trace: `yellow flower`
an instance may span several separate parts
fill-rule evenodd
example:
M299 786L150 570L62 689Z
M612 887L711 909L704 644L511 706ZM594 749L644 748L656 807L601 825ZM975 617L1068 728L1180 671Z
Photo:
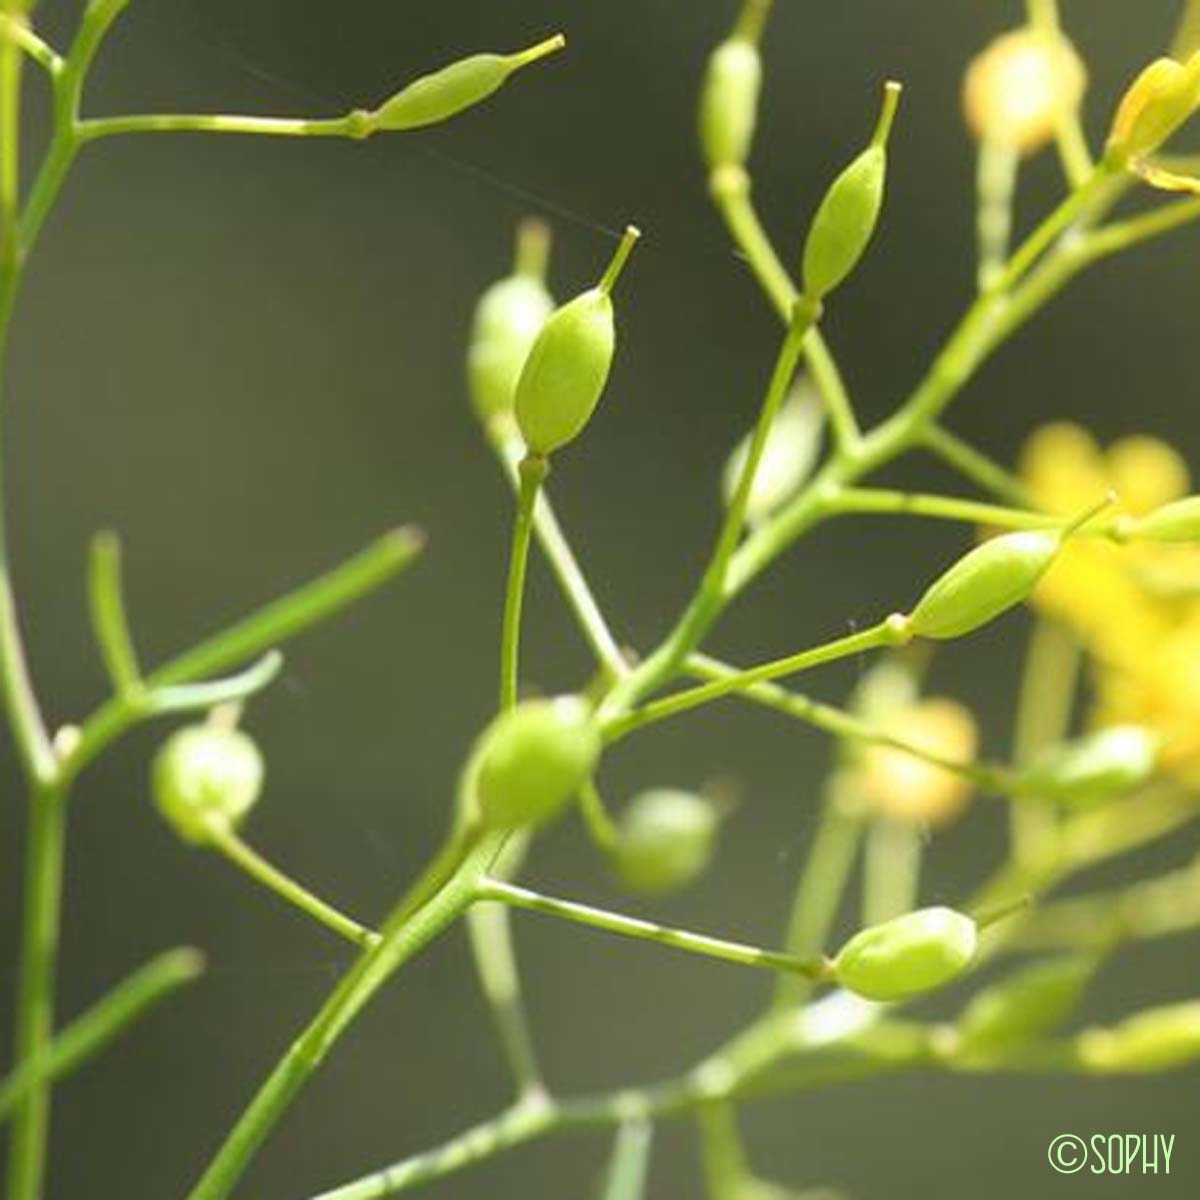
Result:
M1033 599L1038 607L1074 627L1093 661L1096 697L1094 719L1099 726L1130 723L1150 726L1164 736L1164 762L1168 768L1200 782L1200 545L1142 542L1119 546L1102 539L1083 537L1068 542ZM1035 432L1022 453L1021 473L1037 506L1066 517L1080 510L1106 489L1116 490L1122 512L1139 517L1188 493L1188 468L1176 451L1161 440L1143 436L1125 437L1103 452L1088 432L1074 425L1054 424Z
M971 784L960 774L901 750L875 745L864 751L860 767L862 798L871 811L904 822L933 826L948 824L961 814L969 799ZM972 714L957 701L932 697L902 709L881 723L887 733L944 760L967 764L974 760L979 739Z

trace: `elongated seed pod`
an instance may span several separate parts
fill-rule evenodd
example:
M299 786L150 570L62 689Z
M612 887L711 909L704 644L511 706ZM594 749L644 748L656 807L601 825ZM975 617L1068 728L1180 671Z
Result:
M968 1057L987 1056L1006 1053L1052 1033L1077 1009L1096 970L1096 961L1092 956L1074 955L1057 958L1020 969L998 983L979 992L965 1008L957 1023L959 1050Z
M478 417L486 423L501 414L512 412L517 382L535 340L554 309L554 303L544 281L545 263L548 250L548 231L540 221L523 222L518 235L517 265L513 273L491 285L481 296L474 313L467 362L467 373L472 403Z
M159 750L152 767L153 795L159 811L183 840L198 845L209 841L211 824L216 821L234 829L242 823L260 795L264 774L263 760L254 742L242 731L206 724L186 727L173 733Z
M1077 1040L1080 1059L1087 1068L1099 1072L1150 1072L1177 1068L1200 1058L1200 1001L1189 1001L1145 1010L1110 1028L1087 1030Z
M842 986L868 999L880 1001L899 1000L937 988L962 972L976 953L978 934L976 923L967 916L945 907L933 907L916 911L861 931L847 942L834 959L833 975Z
M584 702L574 696L524 702L502 713L483 732L471 756L468 772L473 779L479 814L487 826L499 829L518 829L540 825L555 816L592 774L601 750L601 741Z
M1168 542L1183 542L1200 540L1200 496L1193 495L1159 507L1141 518L1128 522L1124 531L1128 536L1148 540Z
M757 44L745 38L735 35L719 45L709 57L701 93L699 124L700 142L706 163L710 169L729 166L743 166L747 160L755 132L762 79L761 57Z
M819 300L844 281L864 254L876 228L883 201L887 166L886 146L900 96L900 85L892 82L886 85L882 110L870 145L847 166L828 189L812 222L804 248L802 270L805 292L811 298Z
M530 454L547 456L573 440L587 425L603 393L612 365L617 340L611 290L639 235L637 230L629 227L601 282L557 309L544 324L529 353L516 387L515 414L520 431Z
M455 62L435 72L417 79L387 100L372 115L372 125L382 131L401 131L423 127L444 121L481 102L501 87L513 73L525 66L562 48L566 44L562 35L556 35L526 50L509 55L477 54Z
M1029 597L1057 555L1062 538L1058 532L1023 531L995 537L974 548L956 562L927 589L910 615L910 628L915 636L936 639L956 638L979 628Z
M1098 730L1079 739L1049 748L1013 779L1014 791L1037 797L1067 802L1095 802L1118 796L1147 781L1156 770L1162 739L1152 730L1136 725L1118 725Z
M647 895L663 894L685 887L702 874L712 857L720 820L716 807L702 796L675 789L652 789L638 795L623 813L618 828L618 838L612 853L612 862L618 876L630 890Z

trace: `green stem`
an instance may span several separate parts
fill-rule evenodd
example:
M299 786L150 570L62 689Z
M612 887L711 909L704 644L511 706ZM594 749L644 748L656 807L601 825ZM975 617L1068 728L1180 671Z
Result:
M817 980L826 977L826 963L819 957L806 959L665 926L571 901L548 896L492 878L485 878L480 884L479 899L497 901L508 905L565 919L620 935L650 942L740 965L800 974Z
M549 470L548 460L541 456L528 454L519 466L520 483L513 531L502 628L500 678L500 707L502 711L516 705L518 697L521 623L526 571L533 528L534 509L541 486Z
M709 1200L744 1200L751 1173L737 1125L736 1111L727 1101L701 1105L696 1111L697 1124L701 1137L702 1163Z
M801 957L815 953L826 944L833 929L861 840L863 820L848 801L848 776L836 770L827 784L818 823L797 882L788 923L785 945L787 952ZM800 978L779 977L773 1002L775 1010L795 1008L805 1000L811 991L811 983Z
M22 939L17 1000L15 1070L29 1073L30 1083L24 1088L13 1120L8 1159L8 1200L40 1200L45 1190L46 1153L50 1118L51 1090L50 1052L54 1021L54 988L59 945L59 931L66 830L64 791L54 786L42 786L33 790L30 803Z
M182 948L161 954L131 975L62 1030L52 1041L41 1059L21 1065L0 1084L0 1121L4 1120L30 1089L39 1085L49 1085L72 1073L121 1035L145 1013L203 972L204 958L197 950Z
M283 1056L250 1103L191 1192L188 1200L227 1200L250 1161L301 1090L325 1060L332 1047L383 984L403 965L463 914L477 896L478 882L503 843L498 834L457 843L450 857L437 862L415 891L395 909L381 930L381 942L363 954L342 979L304 1031Z
M920 444L982 489L1009 504L1025 507L1028 503L1028 493L1022 481L1009 471L940 425L932 423L920 433Z
M753 668L669 696L622 715L612 716L601 722L606 741L613 742L646 725L669 718L758 684L799 673L823 664L885 646L900 644L908 638L902 621L892 617L865 630Z
M978 148L976 177L978 264L977 274L979 291L987 291L1003 273L1007 258L1012 225L1012 216L1019 161L1017 150L1006 143L983 139Z
M51 46L36 34L24 20L0 12L0 42L11 42L27 55L53 78L62 70L63 61Z
M880 924L915 909L918 899L922 850L921 832L915 825L882 817L872 821L867 834L864 859L862 912L864 926Z
M605 852L610 852L617 846L619 839L618 827L607 808L597 786L593 780L588 780L580 790L580 809L588 832L595 845Z
M650 1154L653 1137L653 1124L644 1119L637 1118L620 1123L608 1166L602 1200L642 1200L646 1193Z
M135 694L141 688L141 674L129 627L123 595L120 542L113 533L102 533L93 538L89 569L89 606L94 633L115 693L124 696Z
M1185 60L1200 47L1200 0L1185 0L1180 16L1176 32L1171 45L1171 56L1181 62Z
M380 936L325 902L274 866L247 844L226 822L212 821L207 831L208 843L242 871L293 906L353 944L368 950L379 943Z
M353 110L338 117L313 119L264 117L222 114L144 114L90 119L79 122L78 133L83 143L120 135L182 132L291 137L326 137L363 140L378 130L370 114L364 110Z

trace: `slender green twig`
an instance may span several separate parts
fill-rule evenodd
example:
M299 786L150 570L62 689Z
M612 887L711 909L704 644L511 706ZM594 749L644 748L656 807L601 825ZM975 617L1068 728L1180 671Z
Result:
M594 781L590 780L580 789L580 808L587 830L593 841L601 850L608 852L615 848L619 839L619 831Z
M57 76L62 70L63 60L53 48L33 31L26 22L16 17L0 12L0 41L11 41L52 77Z
M247 844L227 822L217 820L210 823L206 842L253 879L344 939L364 949L370 949L379 943L380 936L318 897L305 887L278 869Z
M1021 480L1004 468L939 424L931 423L922 430L919 436L919 443L982 489L1011 505L1028 506L1028 492Z
M89 567L88 592L93 630L115 693L122 696L134 695L141 688L141 672L129 627L123 595L120 542L113 533L102 533L93 538Z
M619 1125L608 1167L602 1200L642 1200L646 1195L653 1130L652 1122L636 1117Z
M526 571L533 528L534 509L541 485L549 470L548 460L542 456L526 455L519 467L520 485L513 531L501 637L500 706L501 710L513 707L518 699L520 634Z
M1170 53L1176 60L1183 61L1200 47L1200 0L1184 0L1176 32L1172 41Z
M917 907L923 846L921 830L915 825L880 816L871 822L866 836L863 872L862 920L865 925L880 924Z
M665 926L571 901L549 896L492 878L481 880L478 895L480 900L497 901L508 905L562 918L624 936L653 942L689 952L741 965L799 974L816 979L826 978L828 965L819 957L804 959L743 944Z
M83 144L114 136L156 133L191 133L294 137L326 137L363 140L379 130L366 110L357 109L337 117L313 119L262 117L220 114L154 114L93 118L81 121L78 126L78 136Z
M52 1083L72 1073L130 1028L141 1016L183 986L199 977L204 967L204 957L197 951L187 947L166 952L152 960L127 978L57 1034L40 1060L20 1065L0 1084L0 1121L4 1120L30 1088L38 1084Z

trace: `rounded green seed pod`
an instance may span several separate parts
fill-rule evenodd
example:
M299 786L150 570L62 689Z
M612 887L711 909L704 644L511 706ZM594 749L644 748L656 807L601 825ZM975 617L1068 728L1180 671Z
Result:
M932 907L916 911L861 931L843 946L833 961L833 974L840 985L868 999L879 1001L896 1001L937 988L961 973L971 961L976 951L978 936L977 924L967 916L945 907Z
M155 802L163 816L183 840L199 845L208 841L213 823L235 828L241 824L260 795L265 770L261 755L251 737L238 730L205 724L182 728L170 736L156 755L152 768L152 785Z
M1086 1067L1098 1072L1151 1072L1177 1068L1200 1058L1200 1001L1190 1001L1145 1010L1111 1028L1088 1030L1077 1039L1078 1055Z
M734 36L719 45L709 57L701 93L699 128L701 146L709 169L744 165L749 153L755 131L762 78L761 58L757 45L744 37Z
M471 765L479 814L487 827L516 830L541 824L555 816L592 774L603 746L586 705L579 697L527 701L500 714L484 731L472 752Z
M991 539L970 551L956 562L927 589L910 615L910 627L914 636L936 639L956 638L983 626L1004 612L1028 599L1059 551L1062 537L1056 532L1029 531L1005 534Z
M1135 519L1128 523L1124 531L1126 535L1142 539L1166 542L1184 542L1200 540L1200 496L1190 496L1157 508L1140 519Z
M886 143L898 102L899 84L889 83L885 92L884 105L871 144L847 166L828 189L812 222L803 251L802 272L805 294L818 301L843 282L864 254L876 228L882 206L887 168Z
M637 229L628 229L602 281L559 308L546 321L531 348L517 383L515 402L516 421L530 454L546 457L574 439L587 425L605 388L615 354L616 336L611 289L639 235Z
M652 789L637 795L622 814L612 852L612 864L621 881L632 891L648 895L657 895L683 888L695 880L707 867L713 855L720 817L713 804L701 796L677 789Z
M560 34L523 51L511 55L479 54L465 58L414 81L386 101L371 114L372 125L379 130L388 132L414 129L441 122L482 101L499 89L514 72L540 58L561 49L566 41Z
M1049 748L1014 778L1014 790L1038 797L1062 801L1098 801L1122 794L1143 783L1152 776L1157 766L1162 739L1153 731L1137 725L1118 725L1102 729L1073 741Z
M1054 1031L1077 1009L1095 971L1095 958L1080 956L1067 956L1036 964L1017 971L1002 981L978 993L965 1008L957 1024L960 1052L968 1056L986 1056L1002 1054L1028 1044Z

